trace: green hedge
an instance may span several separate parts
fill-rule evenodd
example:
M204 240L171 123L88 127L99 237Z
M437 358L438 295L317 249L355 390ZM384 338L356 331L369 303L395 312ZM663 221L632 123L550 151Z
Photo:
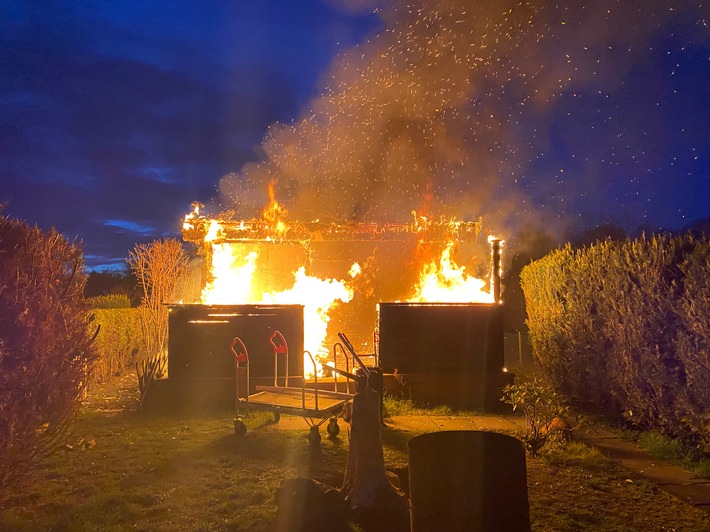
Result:
M92 308L97 309L126 308L131 308L131 303L129 297L124 294L110 294L108 295L103 295L91 297L87 299Z
M93 366L92 379L92 384L105 382L113 376L128 367L133 367L136 361L140 359L140 354L144 348L143 336L140 319L141 308L108 308L93 310L94 323L101 326L100 332L96 338L95 342L99 357Z
M521 277L534 356L556 385L568 398L602 412L622 415L640 427L659 431L710 448L710 245L706 239L699 240L688 236L657 236L622 242L608 241L578 250L568 247L554 252L522 269Z

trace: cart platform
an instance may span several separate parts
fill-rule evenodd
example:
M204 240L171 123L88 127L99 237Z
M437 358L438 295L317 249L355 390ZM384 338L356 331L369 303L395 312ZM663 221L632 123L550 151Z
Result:
M272 412L277 423L281 414L303 417L310 427L309 441L314 445L320 442L319 428L326 420L331 419L327 429L329 436L336 437L340 431L336 418L344 412L354 396L350 391L349 381L346 379L346 393L338 391L337 373L343 374L348 379L355 376L346 371L339 371L334 372L333 391L320 389L318 385L316 362L308 351L303 351L310 359L314 367L314 388L306 387L304 378L298 378L302 383L300 387L289 386L288 359L288 347L285 339L279 331L274 331L269 338L274 354L274 386L255 386L255 393L250 393L249 356L247 349L240 337L233 337L230 348L234 357L236 386L236 410L234 422L235 432L239 435L246 434L246 426L242 419L249 410L254 410ZM280 356L286 364L285 370L280 378L279 365ZM240 394L240 372L244 374L246 385ZM349 368L348 360L342 345L337 344L345 358L345 364ZM334 347L334 358L338 352Z
M256 386L257 393L250 394L248 398L248 405L252 408L275 412L286 415L291 415L314 418L334 415L339 413L342 409L352 398L351 394L320 390L316 394L314 389L288 387ZM241 400L242 405L246 406L247 400Z

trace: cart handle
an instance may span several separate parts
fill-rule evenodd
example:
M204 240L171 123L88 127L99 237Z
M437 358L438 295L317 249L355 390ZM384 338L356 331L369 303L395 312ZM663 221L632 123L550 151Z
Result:
M278 355L281 354L285 355L284 359L285 363L284 383L287 388L288 386L289 377L288 358L288 348L286 340L282 333L276 329L269 337L269 341L273 347L274 357L274 386L278 386Z
M249 360L248 353L246 347L242 341L239 337L234 337L231 343L230 348L233 354L235 362L236 363L244 362L248 364ZM239 353L235 349L235 345L239 343Z
M337 367L337 359L338 347L342 353L343 357L345 361L345 368L346 372L350 372L350 363L344 348L341 343L335 343L333 349L333 367ZM346 388L346 393L350 394L350 379L346 378L345 382ZM337 382L338 372L334 372L334 378L335 388L337 392Z
M313 365L314 371L314 396L315 410L318 410L318 375L318 370L317 365L313 356L308 350L304 350L304 354L309 356L308 357L311 361ZM304 410L306 409L305 392L305 377L302 382L302 406Z
M360 366L364 373L369 377L370 372L368 368L364 365L360 358L355 351L355 350L347 337L344 333L339 332L338 336L342 341L355 360Z
M288 354L288 348L287 343L285 338L281 332L276 330L269 336L269 341L273 347L275 353L282 354Z

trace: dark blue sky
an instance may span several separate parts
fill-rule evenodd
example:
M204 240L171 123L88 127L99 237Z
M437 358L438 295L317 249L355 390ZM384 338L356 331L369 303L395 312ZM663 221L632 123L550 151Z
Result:
M710 214L710 38L707 6L689 2L590 1L585 9L562 9L537 0L501 19L505 2L490 2L473 14L464 12L470 2L451 0L451 12L439 12L436 1L363 2L359 9L344 9L345 0L131 1L0 1L0 202L7 202L5 213L82 240L88 266L122 266L133 244L179 234L181 220L195 200L230 207L262 203L264 194L245 193L245 185L277 177L296 214L320 216L304 198L332 185L345 219L387 210L375 196L417 198L428 179L438 196L460 216L481 216L510 232L527 223L549 223L583 229L602 223L617 223L629 230L681 227ZM336 184L345 175L365 197L346 202L347 187ZM387 116L386 129L365 126L382 114ZM421 92L421 105L406 103L406 95ZM443 69L422 74L439 59ZM360 154L375 151L374 162Z

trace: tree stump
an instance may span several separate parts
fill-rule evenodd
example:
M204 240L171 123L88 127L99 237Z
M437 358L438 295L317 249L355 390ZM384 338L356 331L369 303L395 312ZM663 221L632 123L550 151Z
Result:
M378 522L388 523L387 528L377 528L383 530L408 530L408 509L407 500L403 493L390 483L385 467L381 431L380 404L378 392L362 384L353 398L352 405L349 453L343 483L341 489L346 501L353 510L356 520L363 520L372 525ZM396 522L401 522L402 526L391 526Z

